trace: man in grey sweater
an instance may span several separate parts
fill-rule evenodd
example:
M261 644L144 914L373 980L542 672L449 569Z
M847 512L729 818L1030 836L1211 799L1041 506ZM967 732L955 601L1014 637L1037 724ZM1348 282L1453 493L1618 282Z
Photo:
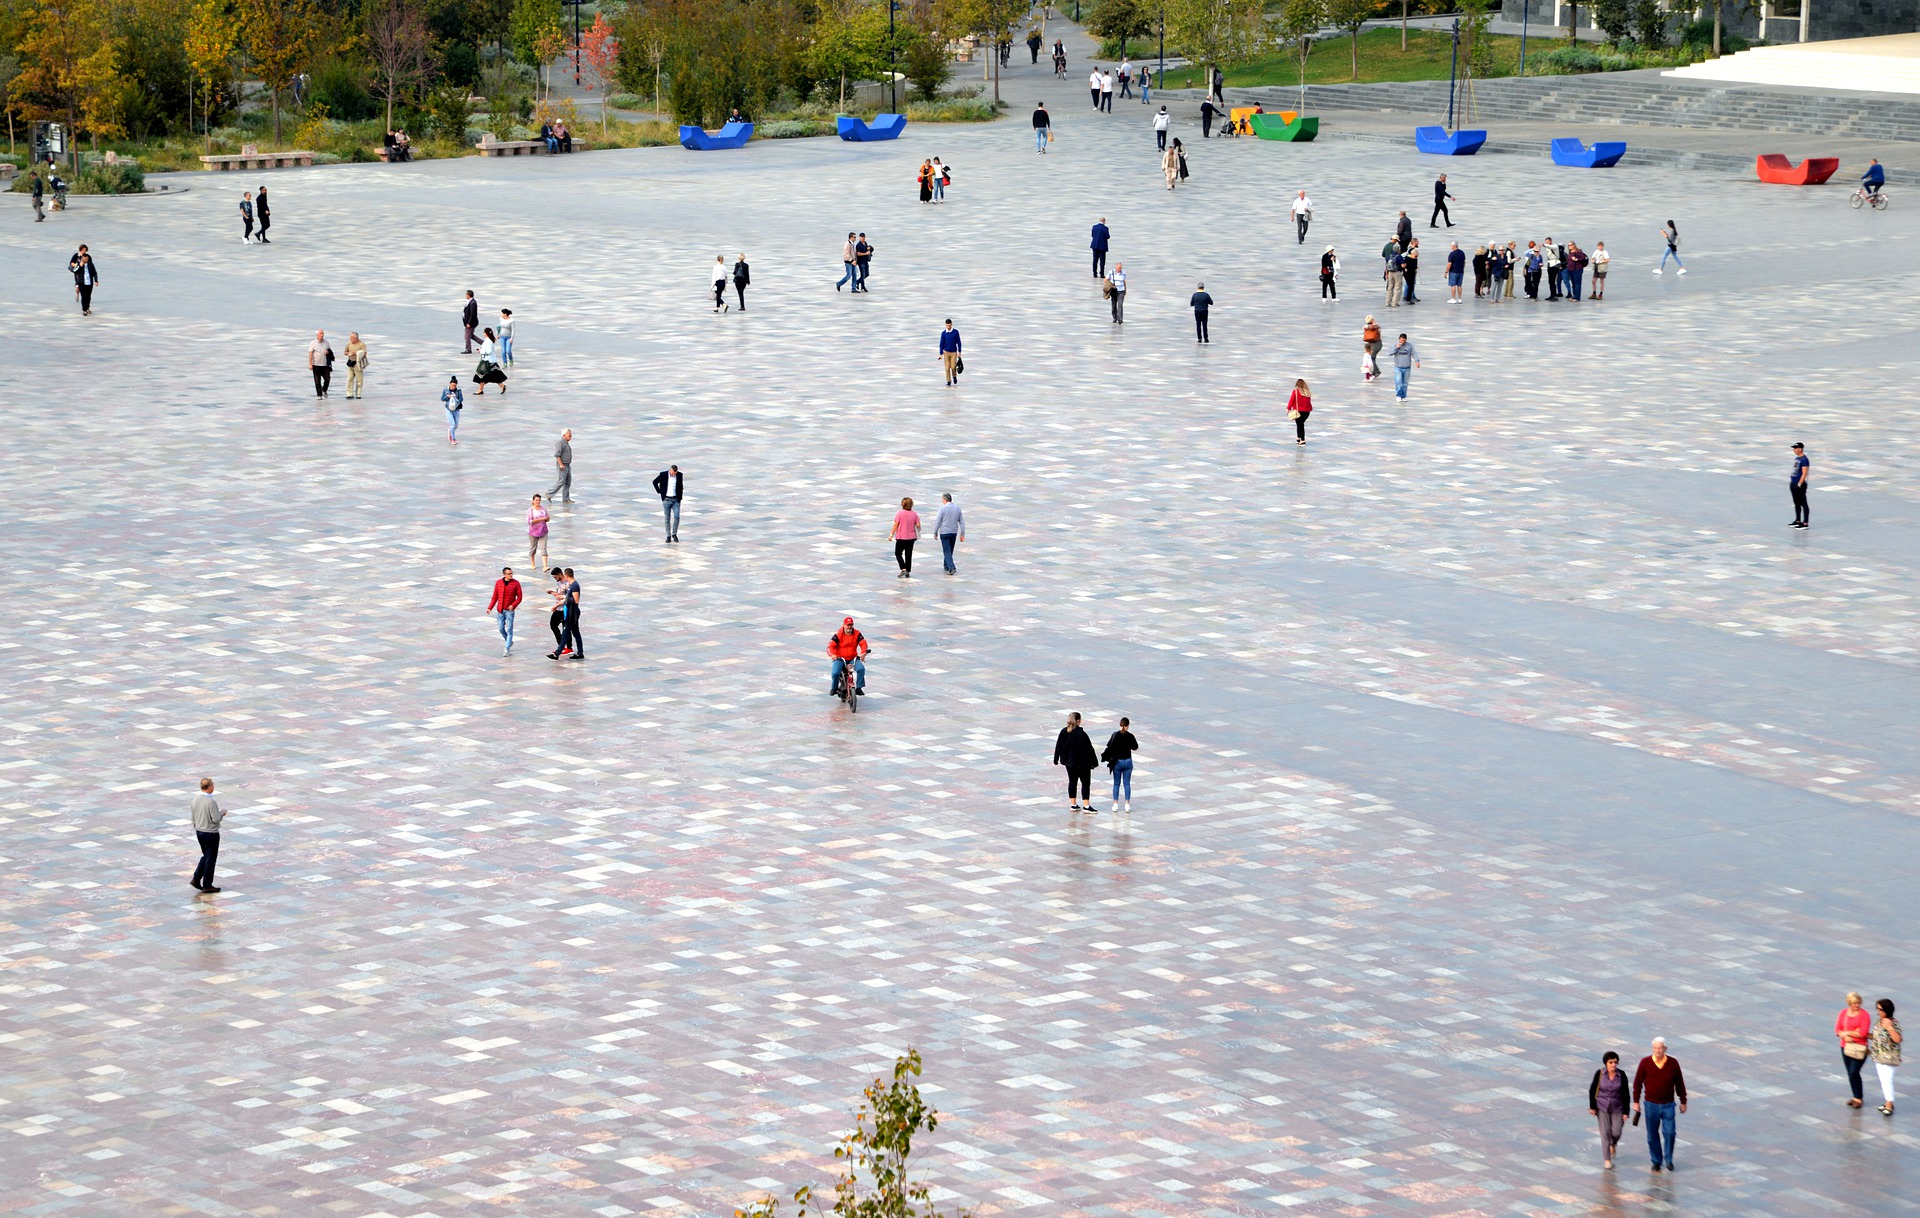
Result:
M955 546L958 541L964 540L964 522L961 510L950 493L943 493L941 507L936 519L934 530L942 546L945 572L950 575L957 573L954 558Z
M200 780L200 793L191 800L190 810L193 826L201 852L201 857L190 881L193 887L203 893L219 893L221 889L213 885L215 868L220 842L220 827L225 814L213 795L214 783L210 777Z

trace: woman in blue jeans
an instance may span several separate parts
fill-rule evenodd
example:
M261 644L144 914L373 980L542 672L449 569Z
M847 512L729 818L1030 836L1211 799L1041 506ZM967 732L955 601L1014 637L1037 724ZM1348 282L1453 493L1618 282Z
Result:
M1139 750L1138 742L1129 729L1130 721L1124 717L1119 720L1119 730L1112 734L1102 754L1102 760L1108 764L1113 776L1113 813L1130 812L1131 780L1133 769L1133 754Z

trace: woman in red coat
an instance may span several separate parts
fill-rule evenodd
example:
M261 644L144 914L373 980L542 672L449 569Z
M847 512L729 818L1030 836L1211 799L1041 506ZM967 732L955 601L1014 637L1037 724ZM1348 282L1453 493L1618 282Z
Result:
M1298 445L1306 445L1306 421L1313 408L1307 383L1302 379L1297 379L1287 403L1287 415L1295 424Z

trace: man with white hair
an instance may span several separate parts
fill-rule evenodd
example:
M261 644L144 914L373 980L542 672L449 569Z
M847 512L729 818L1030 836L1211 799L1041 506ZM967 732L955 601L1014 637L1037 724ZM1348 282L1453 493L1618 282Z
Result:
M1636 1116L1642 1112L1643 1091L1647 1138L1653 1171L1674 1170L1673 1149L1676 1133L1675 1106L1682 1113L1686 1111L1687 1095L1684 1077L1677 1059L1668 1056L1665 1038L1655 1037L1651 1043L1651 1054L1641 1060L1633 1078L1632 1095Z

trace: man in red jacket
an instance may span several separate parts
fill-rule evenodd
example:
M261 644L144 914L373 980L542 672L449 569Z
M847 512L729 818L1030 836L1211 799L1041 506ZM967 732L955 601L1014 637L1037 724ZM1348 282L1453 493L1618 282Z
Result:
M1651 1055L1642 1059L1634 1075L1632 1093L1636 1115L1641 1112L1644 1091L1647 1139L1653 1170L1674 1170L1673 1150L1676 1133L1675 1106L1676 1099L1679 1112L1684 1113L1687 1105L1686 1085L1677 1059L1668 1056L1665 1039L1656 1037L1651 1043Z
M838 696L848 670L852 670L855 692L864 696L865 668L863 658L870 650L868 643L854 625L854 618L844 617L841 629L831 636L827 649L833 659L831 695Z
M523 597L522 585L514 577L512 567L503 568L501 579L496 580L487 612L497 615L498 628L506 646L502 656L510 656L513 643L515 612Z

